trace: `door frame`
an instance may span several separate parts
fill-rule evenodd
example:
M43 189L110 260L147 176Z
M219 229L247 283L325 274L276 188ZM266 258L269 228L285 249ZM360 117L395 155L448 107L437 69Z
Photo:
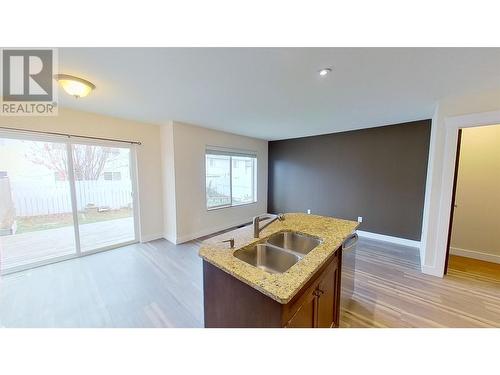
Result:
M457 154L457 146L459 131L461 129L500 124L500 111L492 111L490 112L476 113L464 115L448 117L444 120L445 130L445 144L443 156L442 183L439 199L439 211L436 232L437 234L435 256L435 264L438 269L444 273L447 256L447 246L450 233L451 210L453 190L453 183L455 175L455 166Z
M460 155L462 135L462 127L458 131L458 136L456 149L455 166L452 195L450 211L450 215L448 233L446 252L446 257L444 267L444 275L446 275L448 270L448 266L449 260L450 250L452 235L453 223L454 213L456 205L456 193L458 177L460 159Z
M140 226L137 164L137 150L136 145L117 141L98 140L83 138L72 136L32 133L0 129L0 138L5 138L25 140L30 141L62 143L66 145L68 161L67 165L73 221L73 225L75 233L75 253L60 256L45 260L38 261L25 265L10 268L7 270L0 270L0 275L5 275L63 261L77 258L133 244L139 242L139 238ZM72 144L82 144L123 148L128 148L130 157L129 164L132 189L132 200L134 224L134 239L132 240L95 249L81 253L81 248L78 217L76 190L74 177Z

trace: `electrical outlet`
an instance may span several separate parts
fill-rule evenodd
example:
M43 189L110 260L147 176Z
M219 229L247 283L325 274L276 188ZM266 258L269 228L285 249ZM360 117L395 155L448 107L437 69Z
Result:
M311 214L311 210L309 209L307 209L307 214Z
M358 220L357 220L360 224L363 220L363 217L359 216L358 215Z

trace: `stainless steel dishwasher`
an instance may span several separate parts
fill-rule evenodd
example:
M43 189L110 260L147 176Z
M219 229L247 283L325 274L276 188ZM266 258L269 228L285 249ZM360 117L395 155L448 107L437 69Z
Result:
M341 314L348 306L351 301L354 292L355 278L356 252L356 248L358 240L358 235L355 233L353 233L343 242L342 247L342 256L341 291Z

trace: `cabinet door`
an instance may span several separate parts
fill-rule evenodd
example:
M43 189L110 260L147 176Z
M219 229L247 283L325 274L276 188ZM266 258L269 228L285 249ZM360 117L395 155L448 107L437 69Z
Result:
M316 293L318 298L317 328L323 328L338 327L338 291L340 290L339 279L339 270L338 257L335 257L334 259L322 275Z
M316 328L316 317L318 305L318 298L315 293L310 293L300 306L292 317L287 323L285 327L288 328Z

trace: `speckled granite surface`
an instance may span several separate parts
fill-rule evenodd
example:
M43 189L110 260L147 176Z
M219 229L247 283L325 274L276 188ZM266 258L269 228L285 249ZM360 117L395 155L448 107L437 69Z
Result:
M359 224L358 222L350 221L328 217L298 213L286 213L284 221L275 221L261 231L259 239L253 238L253 229L251 225L207 239L202 244L199 254L206 261L221 269L280 303L287 304L325 262L350 234L354 232ZM315 248L303 258L284 273L278 274L272 274L252 266L233 256L234 251L245 246L261 242L271 235L282 230L292 230L321 238L323 242ZM235 249L230 249L228 244L220 241L235 238Z

